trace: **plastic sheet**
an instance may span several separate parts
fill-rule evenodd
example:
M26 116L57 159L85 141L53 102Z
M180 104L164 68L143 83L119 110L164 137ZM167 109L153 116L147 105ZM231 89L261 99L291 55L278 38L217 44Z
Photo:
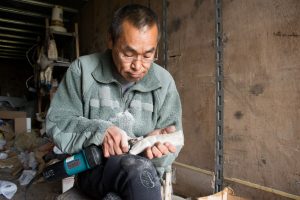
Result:
M4 195L7 199L11 199L13 197L17 190L17 188L16 184L13 183L8 181L1 181L0 179L0 194Z

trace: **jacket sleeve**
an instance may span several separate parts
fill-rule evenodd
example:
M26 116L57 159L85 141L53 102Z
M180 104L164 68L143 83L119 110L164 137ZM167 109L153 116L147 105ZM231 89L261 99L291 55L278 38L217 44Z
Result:
M83 94L81 80L80 60L77 60L72 63L60 84L57 92L51 102L51 104L46 117L46 133L61 150L65 153L73 153L77 152L83 148L92 144L98 145L102 144L105 132L108 127L112 125L110 122L99 119L89 119L84 117L83 108Z
M180 99L178 92L176 88L173 78L168 88L166 95L164 99L159 99L162 101L162 105L159 111L158 112L158 119L156 127L156 129L168 127L168 126L173 125L176 127L176 131L182 132L180 133L183 134L182 127L182 111ZM181 145L180 146L176 146L176 152L165 155L160 158L151 159L161 177L165 173L163 172L170 171L171 169L171 165L174 161L178 155L183 145ZM181 141L182 144L185 142Z

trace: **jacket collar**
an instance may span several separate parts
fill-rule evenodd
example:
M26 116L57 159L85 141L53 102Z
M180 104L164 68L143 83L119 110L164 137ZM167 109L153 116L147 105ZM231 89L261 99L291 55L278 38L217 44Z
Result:
M113 61L112 54L111 50L106 50L105 53L100 56L100 62L98 62L98 65L92 73L92 75L96 81L106 84L114 82L121 84L114 76L115 73L118 73L116 69L116 67ZM139 81L132 87L132 90L136 90L142 92L147 92L155 90L161 87L161 83L158 79L154 71L155 64L152 64L147 74Z

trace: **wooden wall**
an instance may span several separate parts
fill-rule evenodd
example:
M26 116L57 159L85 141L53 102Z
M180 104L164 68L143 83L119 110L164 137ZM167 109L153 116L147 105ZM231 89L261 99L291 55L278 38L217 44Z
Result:
M185 1L175 0L169 1L168 12L168 52L169 58L168 69L174 77L180 94L183 108L183 122L185 137L185 145L177 161L184 164L194 167L211 171L214 169L214 146L215 102L215 68L214 45L214 1L187 0ZM213 190L211 186L212 177L205 174L195 172L175 165L176 171L176 183L174 186L176 192L189 196L198 196L211 194Z
M300 20L300 1L294 0L255 0L249 1L223 0L224 56L225 95L224 126L224 167L225 185L231 186L238 195L251 199L284 199L288 196L295 198L300 198L300 145L299 121L300 107L300 85L298 81L300 77ZM184 130L186 138L186 145L182 153L177 161L190 166L185 167L177 166L177 177L175 188L178 192L194 196L207 194L211 189L212 176L204 173L203 169L213 172L214 158L214 69L215 65L213 48L214 40L214 1L189 0L184 2L177 0L169 2L169 36L170 70L175 78L180 90L184 111ZM263 186L283 195L279 195L252 188ZM248 186L237 182L247 181Z
M300 77L300 0L223 0L224 60L225 89L224 138L224 167L225 185L231 186L238 195L251 199L285 199L284 194L300 195L300 127L299 123L300 111L300 85L298 81ZM174 77L181 96L183 108L183 121L185 137L185 145L175 165L174 191L186 196L200 196L207 195L212 193L214 162L215 108L215 73L214 26L215 15L214 6L214 0L170 0L168 4L168 69ZM82 9L80 23L80 32L81 52L85 54L97 51L103 51L106 47L106 32L114 10L126 3L136 2L151 6L161 17L162 9L162 1L152 0L135 1L123 0L100 1L92 0ZM271 188L285 193L278 195L258 189L253 189L254 184ZM230 178L248 182L250 186L246 186L238 181L229 181Z
M300 117L300 86L299 82L300 74L300 0L264 0L240 1L224 0L224 57L225 93L225 176L237 178L300 196ZM255 194L252 190L248 195L254 198Z

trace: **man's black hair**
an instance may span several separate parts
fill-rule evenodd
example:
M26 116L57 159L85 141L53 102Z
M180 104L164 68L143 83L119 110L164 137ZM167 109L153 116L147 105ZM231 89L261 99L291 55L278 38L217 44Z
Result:
M158 40L160 37L160 27L157 15L156 14L153 10L145 6L137 4L128 4L118 9L115 13L113 17L112 22L109 28L109 33L113 43L114 45L120 36L122 32L122 23L126 20L128 20L132 25L138 29L140 29L146 26L153 27L151 26L156 25L158 29Z

